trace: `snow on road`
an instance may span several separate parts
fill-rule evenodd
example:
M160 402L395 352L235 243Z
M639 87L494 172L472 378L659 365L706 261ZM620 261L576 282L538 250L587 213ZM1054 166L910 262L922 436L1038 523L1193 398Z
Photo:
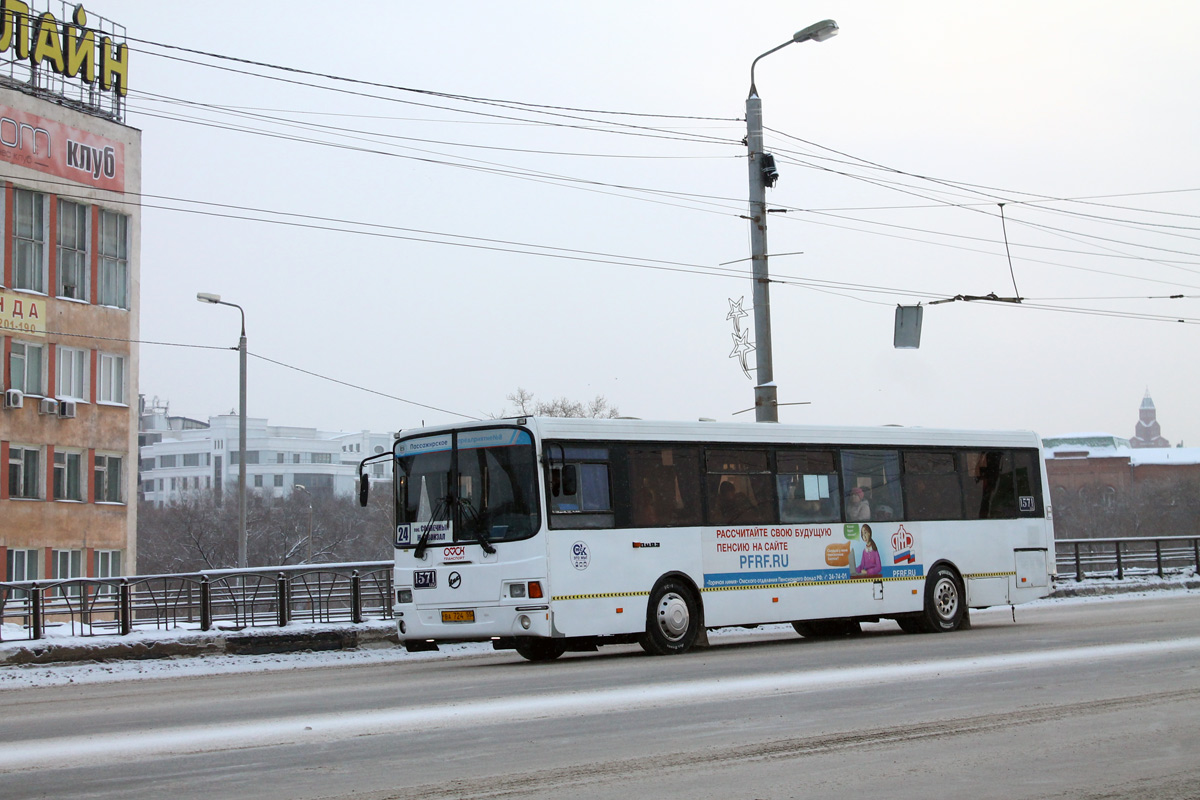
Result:
M444 729L552 718L578 717L701 703L718 697L722 702L786 695L852 686L910 686L917 681L998 672L1008 673L1022 669L1151 657L1172 653L1200 653L1200 636L1163 641L1061 648L1040 651L849 668L789 671L784 673L696 680L593 690L543 693L486 700L471 700L405 708L301 715L237 723L226 720L218 724L99 736L73 736L27 742L9 742L0 753L0 772L49 765L104 763L118 757L125 759L271 745L311 744L319 741L400 731Z
M480 657L495 653L489 643L443 645L439 652L411 654L399 647L363 648L356 650L288 653L265 655L216 655L140 660L32 665L0 665L0 692L34 687L162 678L331 667L350 665L398 664L441 659ZM1017 616L1025 609L1061 604L1120 602L1175 593L1192 593L1182 587L1150 592L1059 599L1047 599L1017 607ZM735 628L710 632L710 639L717 642L773 635L795 636L790 625L769 625L750 630ZM984 619L986 614L1006 617L1011 613L1008 607L972 612L973 619ZM143 640L170 641L172 633L160 632L153 634L133 634ZM89 644L92 639L61 637L53 641L64 644ZM28 645L29 641L6 641L0 644L0 650ZM879 626L894 626L893 622L880 622Z

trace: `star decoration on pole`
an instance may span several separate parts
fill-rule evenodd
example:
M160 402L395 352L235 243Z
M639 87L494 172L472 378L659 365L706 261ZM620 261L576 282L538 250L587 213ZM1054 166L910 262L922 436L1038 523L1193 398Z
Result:
M744 296L735 301L731 298L728 299L729 309L726 319L732 321L734 330L731 335L734 341L734 349L728 358L739 358L742 369L748 379L752 379L746 360L746 355L755 350L755 345L749 341L749 331L742 331L740 324L740 320L750 315L743 308Z
M747 378L751 378L746 359L747 354L755 350L755 346L749 342L750 331L741 331L731 334L734 342L734 350L730 353L729 358L740 358L740 364Z
M727 320L732 320L735 332L740 333L741 331L739 320L750 315L742 307L744 300L744 296L735 301L731 298L728 299L730 309L727 315Z

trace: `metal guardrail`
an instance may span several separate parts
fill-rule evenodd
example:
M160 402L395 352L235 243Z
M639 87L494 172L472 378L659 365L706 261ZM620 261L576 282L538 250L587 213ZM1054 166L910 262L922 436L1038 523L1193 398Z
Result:
M1060 578L1072 576L1076 582L1086 578L1113 577L1120 580L1125 578L1127 573L1144 574L1154 573L1160 578L1165 576L1166 571L1191 567L1200 573L1200 536L1168 536L1164 537L1134 537L1063 539L1056 540L1056 564Z
M392 618L393 564L390 560L339 564L306 565L113 578L86 578L50 581L0 582L0 639L42 639L52 627L70 626L70 636L128 635L135 630L193 628L202 631L286 626L290 622L355 622ZM1057 539L1056 559L1059 578L1125 578L1128 573L1165 575L1167 571L1190 567L1200 573L1200 536Z
M291 622L362 622L368 618L391 619L393 563L389 561L254 568L245 570L212 570L198 573L0 583L0 639L43 639L50 627L70 626L72 636L127 635L136 630L190 628L205 631L216 629L237 630L253 627L284 626Z

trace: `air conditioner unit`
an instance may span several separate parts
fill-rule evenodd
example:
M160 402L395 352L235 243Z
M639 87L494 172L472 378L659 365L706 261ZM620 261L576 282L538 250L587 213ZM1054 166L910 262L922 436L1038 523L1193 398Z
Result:
M4 399L4 408L22 408L24 396L22 391L15 389L10 389L5 392Z
M58 415L62 418L76 418L76 401L72 400L60 400L58 406Z
M45 415L57 415L59 403L56 399L50 398L41 398L39 405L39 413Z

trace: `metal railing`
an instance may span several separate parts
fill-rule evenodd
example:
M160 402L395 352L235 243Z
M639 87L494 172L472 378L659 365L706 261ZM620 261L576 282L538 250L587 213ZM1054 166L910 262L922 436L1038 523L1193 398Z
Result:
M290 622L353 622L392 618L392 561L305 565L234 570L212 570L198 573L0 583L0 639L43 639L50 628L70 627L61 633L77 636L127 635L136 630L191 628L202 631L286 625Z
M1087 578L1112 577L1121 580L1128 574L1165 576L1166 572L1191 567L1200 573L1200 536L1167 536L1163 537L1134 537L1063 539L1056 540L1056 561L1059 577L1073 577L1076 582Z
M49 629L70 626L64 633L76 636L127 635L136 630L193 628L202 631L286 626L290 622L353 622L392 618L393 564L390 560L354 563L205 571L196 573L0 583L0 639L43 639ZM1115 577L1122 580L1129 574L1156 574L1163 578L1167 571L1191 568L1200 573L1200 536L1057 539L1056 556L1058 576L1081 581L1086 578Z

